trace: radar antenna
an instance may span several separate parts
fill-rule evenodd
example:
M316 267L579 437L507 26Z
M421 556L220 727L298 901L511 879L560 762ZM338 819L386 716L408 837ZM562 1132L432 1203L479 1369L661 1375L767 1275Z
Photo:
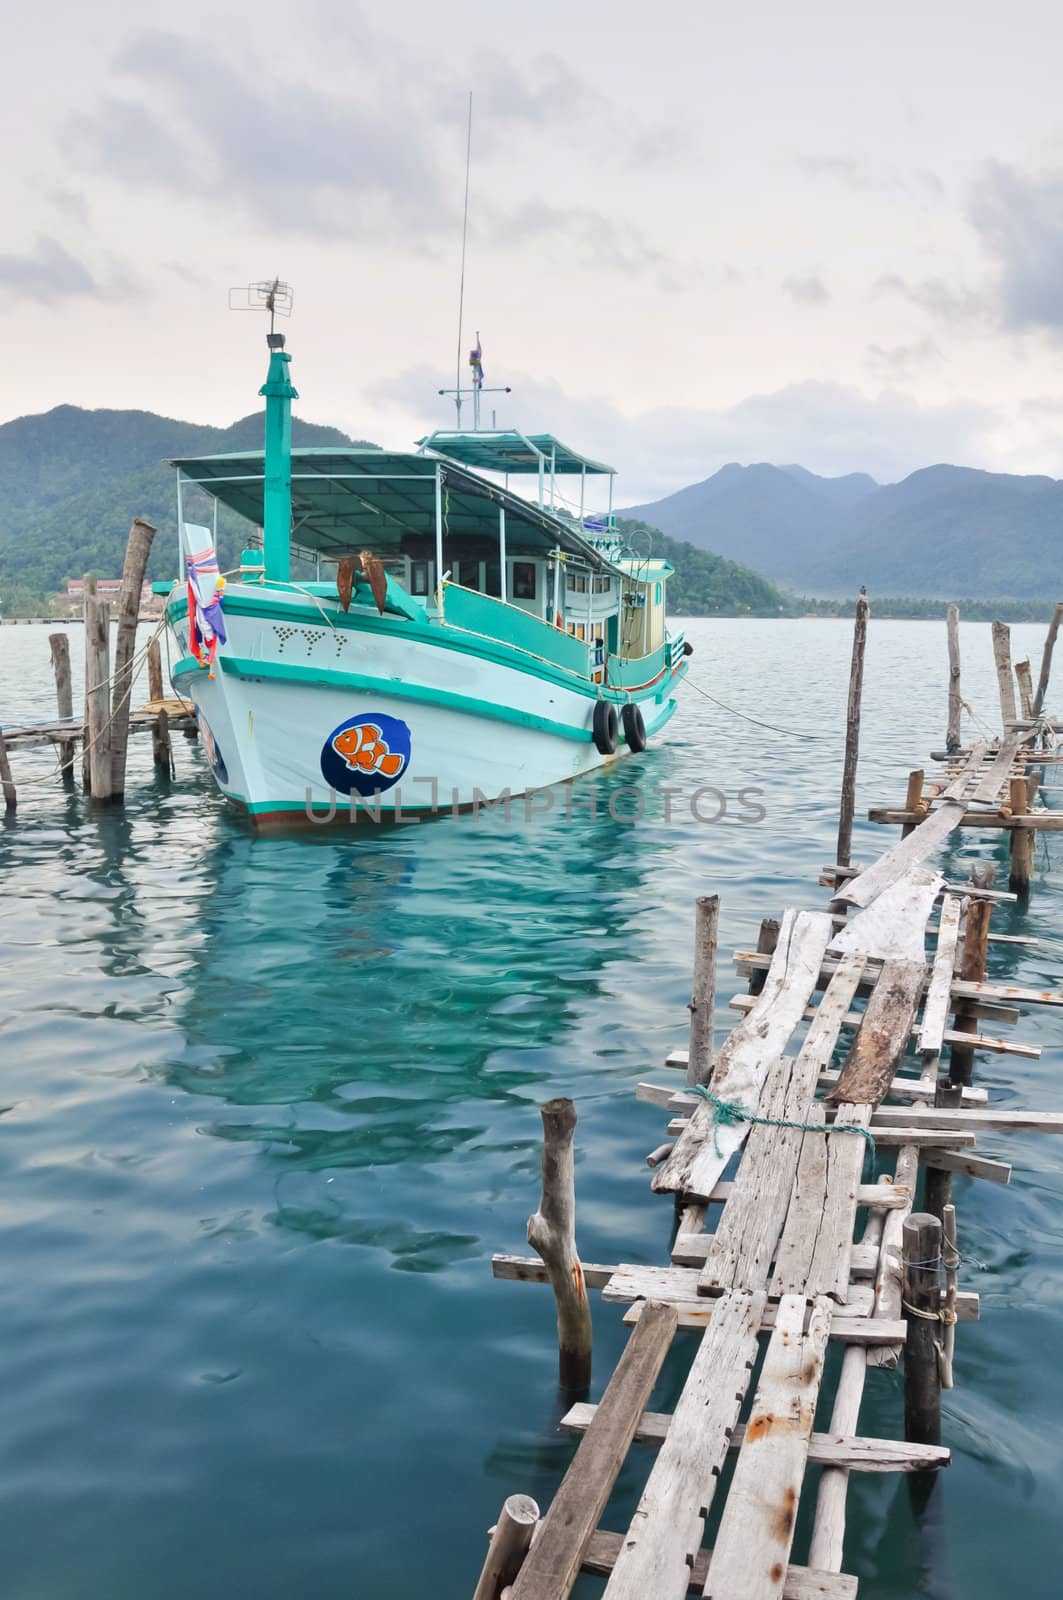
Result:
M271 350L285 348L285 335L275 332L275 321L277 316L287 317L291 315L294 297L292 287L278 278L273 279L229 289L229 310L267 310L271 321L266 343Z

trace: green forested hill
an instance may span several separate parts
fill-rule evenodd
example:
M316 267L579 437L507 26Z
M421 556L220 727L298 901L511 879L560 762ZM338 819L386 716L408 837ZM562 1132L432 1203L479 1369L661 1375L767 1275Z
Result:
M668 537L646 522L621 518L618 525L634 550L670 561L676 571L668 583L668 612L673 615L746 615L767 616L792 615L801 610L803 605L749 568L711 552Z
M0 582L9 612L14 588L28 595L48 595L64 588L67 579L92 571L99 576L117 576L121 571L130 520L136 515L144 516L158 527L149 570L151 577L169 577L176 568L175 472L164 462L168 457L261 448L263 421L261 413L249 415L225 429L191 424L136 411L87 411L64 405L40 416L21 418L0 427ZM219 518L219 550L223 569L231 564L247 534L246 523L224 511ZM293 420L293 441L305 445L351 444L349 437L338 429Z

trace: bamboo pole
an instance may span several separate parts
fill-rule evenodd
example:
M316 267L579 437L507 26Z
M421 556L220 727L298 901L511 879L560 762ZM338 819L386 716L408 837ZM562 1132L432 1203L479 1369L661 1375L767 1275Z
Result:
M1057 602L1047 633L1043 652L1038 684L1033 701L1033 714L1036 718L1041 715L1050 677L1053 652L1063 613L1063 602Z
M547 1266L557 1305L559 1352L559 1381L564 1391L585 1392L590 1386L592 1352L592 1323L584 1275L576 1247L573 1133L578 1119L572 1099L556 1098L541 1107L544 1136L542 1159L542 1190L539 1210L528 1219L527 1238Z
M500 1600L503 1590L514 1581L530 1545L541 1515L537 1503L527 1495L517 1494L508 1497L504 1503L497 1525L490 1531L490 1544L481 1573L472 1600Z
M692 999L689 1003L690 1017L689 1049L686 1081L689 1086L709 1083L713 1067L713 1040L719 912L719 896L698 897L696 905L695 944Z
M69 640L67 634L58 632L49 635L50 652L56 686L58 717L63 720L73 718L72 682ZM75 741L71 739L59 741L60 771L65 778L73 773L75 754Z
M994 621L991 626L995 666L997 675L1003 727L1006 731L1009 724L1017 720L1013 674L1011 661L1010 630L1009 626L999 621Z
M855 808L855 786L858 755L863 671L869 611L866 588L862 585L856 607L847 708L846 734L836 859L838 864L846 866L850 863L853 820Z
M940 1277L942 1225L939 1219L926 1213L913 1213L903 1224L904 1271L902 1305L908 1325L904 1361L904 1400L905 1438L912 1443L940 1444L940 1380L938 1348L942 1325L938 1315L941 1306Z
M94 580L91 592L86 579L85 607L86 691L85 747L89 770L89 792L95 802L106 805L112 797L110 687L110 608L107 599L96 596Z
M955 604L950 604L947 613L947 629L949 672L948 705L948 718L946 736L946 751L951 752L959 749L961 742L961 712L962 706L959 637L959 610Z
M17 796L6 745L2 731L0 731L0 790L3 796L5 812L12 815L17 810Z
M128 537L120 592L115 650L114 692L111 735L111 798L120 802L124 795L129 719L132 692L135 639L142 592L151 546L156 530L154 526L141 517L133 518Z

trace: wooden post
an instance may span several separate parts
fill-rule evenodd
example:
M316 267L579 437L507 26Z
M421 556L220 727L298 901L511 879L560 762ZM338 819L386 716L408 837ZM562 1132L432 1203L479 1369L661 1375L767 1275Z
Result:
M999 621L994 621L991 626L994 657L997 676L1003 726L1006 731L1009 724L1016 721L1015 691L1011 660L1010 639L1010 627Z
M1038 684L1033 701L1033 716L1039 717L1042 711L1050 677L1053 651L1063 614L1063 602L1057 602L1048 630L1044 647Z
M946 736L946 751L952 752L961 748L961 718L962 700L961 695L959 633L959 610L955 604L950 604L947 613L948 658L949 664L948 717Z
M925 774L922 769L910 771L905 800L905 811L916 812L920 810L922 801L922 792ZM906 838L918 825L918 821L912 821L902 825L902 838Z
M903 1225L903 1280L902 1305L908 1325L904 1359L904 1402L905 1436L907 1441L935 1445L940 1443L940 1377L938 1359L938 1346L943 1326L937 1314L941 1307L940 1274L942 1222L925 1212L912 1214Z
M963 951L958 976L965 981L978 982L984 981L992 901L979 899L969 901L964 920L964 934ZM973 1046L953 1044L950 1049L949 1082L961 1085L970 1083L973 1069ZM955 1015L955 1030L975 1034L978 1028L977 1013L963 1006L958 1006Z
M1033 688L1030 661L1015 662L1015 674L1019 690L1019 701L1020 713L1023 720L1028 720L1032 719Z
M484 1565L472 1600L499 1600L503 1590L514 1581L530 1546L540 1515L538 1504L527 1495L517 1494L508 1497L505 1501L497 1524L490 1534L490 1542Z
M1034 852L1034 829L1026 827L1016 827L1009 831L1010 865L1009 892L1028 897ZM1029 811L1029 791L1024 776L1010 779L1009 794L1010 809L1013 817L1025 816Z
M86 680L83 708L82 735L82 784L84 792L89 793L91 789L88 680ZM88 643L90 599L94 599L97 593L95 575L87 574L84 579L83 604L83 616L85 640L85 661L87 670L89 659Z
M17 797L6 746L2 731L0 731L0 790L3 796L5 812L12 814L17 810Z
M557 1304L559 1349L559 1381L564 1391L583 1392L590 1387L592 1349L592 1323L584 1275L576 1248L573 1134L578 1119L572 1099L560 1098L546 1102L541 1109L544 1134L542 1161L542 1191L539 1210L528 1219L527 1240L547 1265Z
M951 1204L952 1188L952 1173L946 1169L929 1166L925 1167L924 1189L924 1210L943 1220L945 1208ZM960 1107L962 1100L962 1084L940 1079L937 1084L934 1103L936 1107Z
M152 730L153 763L157 770L165 773L168 777L173 775L174 770L171 740L169 730L169 720L167 711L163 709L157 713Z
M86 688L85 749L89 770L89 791L94 801L103 804L111 800L110 634L110 608L107 599L96 596L94 579L91 590L86 578L85 606Z
M774 918L764 918L761 923L757 943L757 953L764 955L774 955L780 930L780 921ZM763 990L767 975L767 968L755 970L749 977L749 993L753 995L760 994Z
M866 644L869 609L865 586L861 587L856 609L847 710L845 752L843 770L836 863L845 866L850 864L853 820L855 807L855 785L858 755L864 657Z
M115 647L115 662L111 740L111 798L119 802L124 796L129 719L132 692L135 639L143 585L155 527L144 519L137 517L131 524L125 556L119 602L118 623Z
M67 634L58 632L49 635L50 651L56 686L58 717L63 720L73 718L72 685L69 640ZM75 745L73 739L59 741L60 771L64 777L71 776L74 767Z
M161 701L164 697L164 691L160 644L157 638L150 641L147 648L148 677L149 683L148 698L151 703Z
M706 1084L710 1081L713 1065L713 1039L719 911L719 896L700 896L696 902L695 946L692 998L689 1004L690 1018L689 1050L686 1081L688 1085Z

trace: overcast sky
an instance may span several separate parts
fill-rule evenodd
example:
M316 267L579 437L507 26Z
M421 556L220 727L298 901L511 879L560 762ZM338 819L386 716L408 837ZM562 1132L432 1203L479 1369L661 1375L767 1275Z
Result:
M296 288L288 334L301 415L394 446L449 418L435 390L454 381L467 90L474 90L473 149L464 347L481 330L488 382L513 385L498 421L554 432L620 467L622 504L650 498L706 476L728 460L798 462L824 474L863 469L886 481L936 461L1063 476L1063 8L1040 0L898 0L887 8L815 0L723 5L714 0L538 0L533 8L473 0L208 6L197 0L153 13L139 0L52 1L6 20L0 256L0 420L60 404L142 408L222 425L255 408L264 370L263 327L227 309L229 287L278 273Z

